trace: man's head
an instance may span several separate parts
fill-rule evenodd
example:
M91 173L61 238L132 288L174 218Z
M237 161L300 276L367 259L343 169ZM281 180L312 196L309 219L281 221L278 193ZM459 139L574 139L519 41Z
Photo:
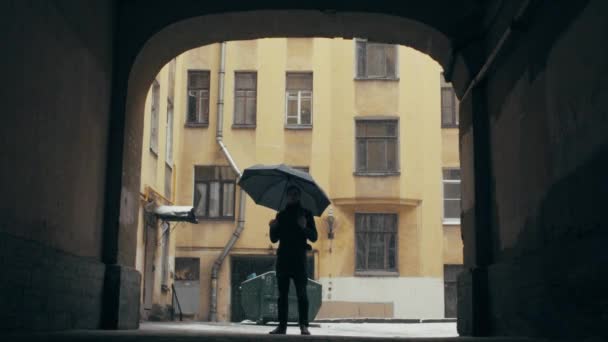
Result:
M300 200L301 192L299 188L295 186L292 185L287 188L286 192L287 202L288 205L298 203Z

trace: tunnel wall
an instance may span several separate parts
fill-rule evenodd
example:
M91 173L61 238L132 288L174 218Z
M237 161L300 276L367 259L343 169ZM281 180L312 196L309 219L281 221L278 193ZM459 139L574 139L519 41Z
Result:
M573 336L604 336L608 320L608 296L605 290L608 279L608 255L605 251L608 239L604 214L608 187L608 85L608 47L605 43L608 39L608 2L596 0L588 3L574 20L570 21L571 12L557 4L539 9L543 12L499 60L496 68L490 74L485 85L485 101L489 117L491 178L490 187L491 262L487 269L489 324L490 335L514 335L560 337Z
M0 129L0 190L0 265L3 271L1 280L0 329L39 329L94 328L99 327L105 266L101 261L107 140L112 77L113 3L109 1L1 1L0 6L2 51L0 62L5 81L0 92L0 101L3 105Z

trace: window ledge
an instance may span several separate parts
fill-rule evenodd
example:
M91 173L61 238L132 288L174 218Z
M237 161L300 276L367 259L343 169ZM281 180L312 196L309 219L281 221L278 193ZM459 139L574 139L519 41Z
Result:
M361 76L353 78L356 81L384 81L397 82L401 79L398 77L359 77Z
M459 125L457 124L443 124L442 123L441 128L446 129L455 129L459 128Z
M353 172L354 177L355 176L364 177L385 177L396 176L400 176L401 172L399 171L376 172L368 172L357 171Z
M307 125L301 124L303 125L295 125L287 124L283 127L286 129L295 130L312 130L313 126L311 125L305 124Z
M234 129L256 129L256 124L232 124L231 128L232 127Z
M395 271L355 271L355 276L368 277L399 277L399 272Z
M443 219L443 225L446 226L457 226L461 225L461 220L459 219Z
M158 158L158 152L151 148L149 150L152 155L156 158Z
M186 128L206 128L210 125L207 123L202 123L192 122L188 122L183 126Z
M206 221L215 222L221 221L228 222L234 222L236 218L232 217L218 217L214 218L210 217L202 217L198 216L196 217L199 222L198 224L200 224Z

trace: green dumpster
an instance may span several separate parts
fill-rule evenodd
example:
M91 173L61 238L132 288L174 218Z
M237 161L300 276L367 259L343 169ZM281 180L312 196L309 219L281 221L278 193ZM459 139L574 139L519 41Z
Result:
M246 317L250 320L254 321L259 324L264 324L270 321L277 321L278 315L277 302L278 294L275 271L270 271L242 282L239 288L241 292L241 304ZM309 310L308 315L309 321L313 321L320 309L321 305L322 285L312 279L308 279L307 287L307 291L309 302ZM292 280L290 283L290 290L288 299L289 303L289 308L288 321L293 322L298 322L297 298L295 288Z

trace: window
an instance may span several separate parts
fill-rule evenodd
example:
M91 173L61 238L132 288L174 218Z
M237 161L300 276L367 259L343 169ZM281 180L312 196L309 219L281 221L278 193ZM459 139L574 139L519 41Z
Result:
M173 170L169 165L165 165L165 175L164 186L165 196L169 199L173 198L172 197L172 192L173 174Z
M158 153L158 130L159 122L160 90L160 86L157 80L154 80L152 87L151 112L151 120L150 143L150 151L157 155Z
M257 72L235 72L235 93L234 126L255 126L256 122L256 107L257 85Z
M167 108L166 125L166 147L165 160L168 167L173 167L173 105L168 98Z
M461 199L460 184L461 182L460 169L443 169L443 185L444 207L444 212L443 219L446 224L460 224Z
M198 218L225 219L234 219L235 188L236 182L236 176L230 166L195 166L194 199L194 203L195 213Z
M173 165L173 121L174 113L173 109L175 86L176 58L174 58L169 65L168 82L167 103L166 126L166 144L165 159L167 166L172 167Z
M365 79L397 79L397 45L370 42L364 39L356 39L356 78Z
M312 101L313 79L312 73L287 73L286 78L286 125L291 127L304 126L312 126Z
M374 271L397 272L397 214L369 214L355 213L356 251L356 272Z
M459 117L458 110L459 102L451 84L445 81L442 72L441 75L441 117L442 127L458 127L459 123Z
M188 103L187 124L198 125L207 125L209 121L209 94L210 80L209 71L189 70L187 83L188 87Z
M356 122L356 173L364 174L377 173L395 173L399 171L398 145L398 121L394 119L388 120L376 120L358 119Z

